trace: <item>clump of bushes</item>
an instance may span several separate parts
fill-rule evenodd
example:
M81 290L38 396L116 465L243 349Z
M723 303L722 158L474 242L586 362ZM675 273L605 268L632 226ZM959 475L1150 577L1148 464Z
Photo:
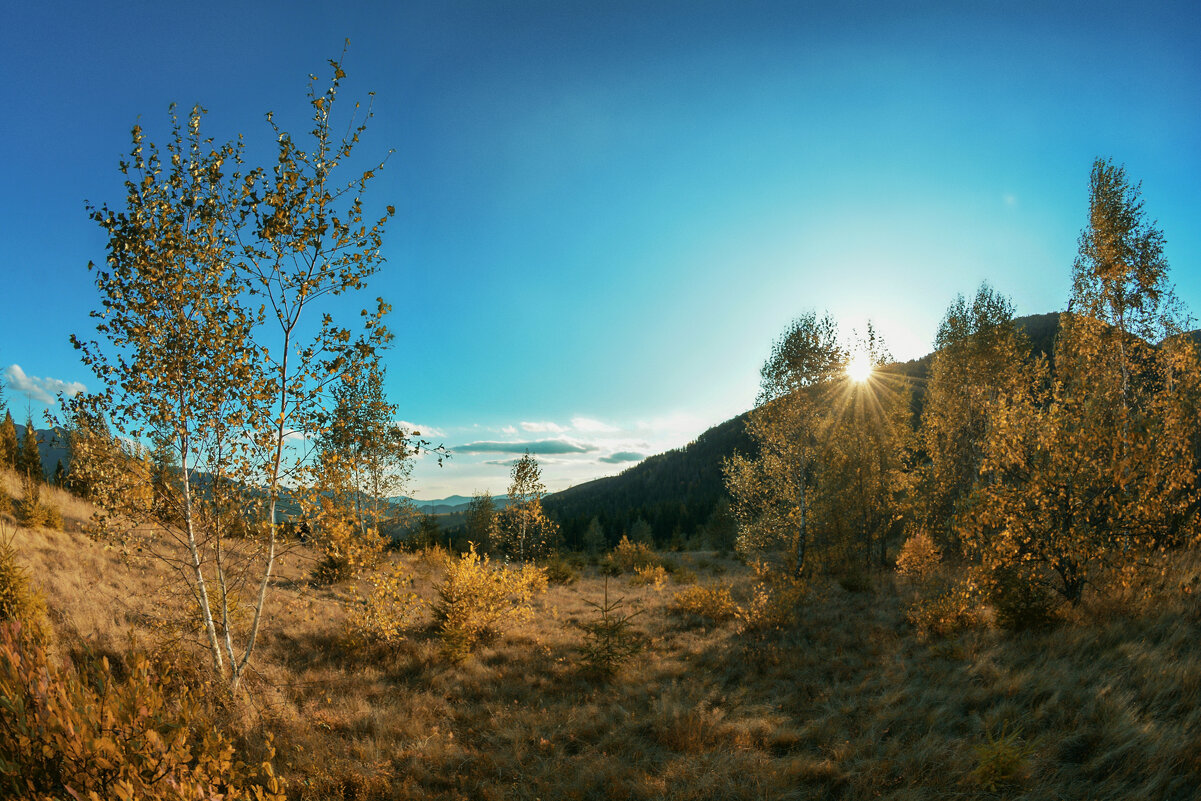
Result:
M283 786L271 767L273 751L268 741L266 759L252 766L238 757L231 741L215 726L201 690L167 681L164 668L140 652L130 655L125 678L117 682L106 658L84 672L50 658L43 640L26 632L20 622L0 622L0 698L5 699L5 714L0 716L0 796L29 798L111 798L174 801L185 798L222 798L231 801L284 801Z
M924 636L946 637L983 624L984 620L980 610L981 600L980 588L972 578L966 578L954 584L951 588L928 599L919 600L907 612L908 621Z
M640 586L651 585L656 590L661 589L663 585L667 582L669 575L666 569L661 565L656 565L652 566L642 566L635 568L635 574L630 580L630 584L634 586Z
M641 542L636 543L631 541L627 536L623 536L621 540L605 558L602 568L608 573L614 575L626 573L633 573L640 568L652 568L663 564L659 556L647 545Z
M472 649L484 637L496 634L506 626L528 618L532 613L531 602L534 596L547 591L547 577L545 569L526 564L520 567L492 566L487 556L480 558L473 543L468 552L448 565L445 578L437 590L439 600L433 607L445 653L454 661L461 661L469 656Z
M388 570L376 572L366 580L370 589L362 597L356 588L353 592L353 600L348 610L347 628L351 646L361 646L376 643L394 647L405 639L408 632L420 616L425 606L425 601L412 590L412 578L402 564L398 563Z
M670 609L677 614L689 619L697 619L716 625L735 619L742 611L735 602L728 586L721 585L709 586L694 584L676 592L670 604Z

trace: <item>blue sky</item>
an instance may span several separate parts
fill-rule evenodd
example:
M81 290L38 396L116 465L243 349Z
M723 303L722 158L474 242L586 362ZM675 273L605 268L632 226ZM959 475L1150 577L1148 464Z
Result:
M104 238L85 213L84 200L120 202L118 166L135 120L161 140L169 102L207 107L206 131L221 139L243 132L254 155L270 152L264 111L301 128L306 80L349 41L345 101L376 93L375 116L360 150L367 157L395 151L367 199L368 207L397 206L383 252L389 261L364 296L391 300L397 344L387 357L391 395L409 420L457 452L447 467L419 464L412 490L420 498L506 489L509 460L527 443L540 454L552 490L622 469L639 457L684 444L708 427L750 407L772 338L804 309L829 309L847 330L873 320L899 359L926 353L947 303L987 278L1025 315L1064 307L1078 232L1086 220L1088 168L1098 155L1126 164L1163 229L1179 294L1194 311L1201 307L1201 14L1196 4L628 2L226 3L5 3L0 58L8 83L0 139L9 158L0 203L4 240L0 360L14 411L40 413L45 392L95 384L66 339L88 331L96 296L85 264L103 258Z

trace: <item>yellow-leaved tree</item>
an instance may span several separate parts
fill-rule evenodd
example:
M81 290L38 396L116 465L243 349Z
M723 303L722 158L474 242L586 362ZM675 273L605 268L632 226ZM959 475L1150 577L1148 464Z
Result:
M1155 550L1197 536L1198 366L1195 344L1182 336L1163 251L1163 234L1145 218L1139 186L1130 184L1123 168L1098 159L1090 176L1089 223L1082 233L1073 276L1073 296L1056 341L1053 378L1034 375L1027 388L1009 393L993 407L982 469L997 479L984 487L976 530L990 532L973 543L987 568L1019 570L1024 582L1046 582L1073 604L1080 600L1086 587L1104 572L1130 575Z
M383 228L393 209L374 221L364 218L363 193L381 164L342 180L339 167L348 160L365 127L357 105L345 134L336 134L333 111L344 72L339 61L332 61L329 87L319 92L312 76L307 94L312 118L307 141L296 141L267 114L277 152L271 167L246 167L242 141L219 143L200 134L203 110L196 106L183 122L174 115L165 152L147 141L141 127L134 127L131 155L119 165L125 180L125 203L90 210L108 237L107 259L94 269L101 298L96 341L73 340L106 389L104 400L116 434L154 444L176 479L157 482L154 503L133 503L119 493L101 493L116 527L143 526L151 552L177 566L196 608L214 669L237 689L254 651L280 545L280 497L298 478L309 455L304 445L320 436L328 390L357 360L369 357L390 338L380 319L388 307L383 301L362 313L359 331L339 325L322 306L329 298L358 289L380 267Z

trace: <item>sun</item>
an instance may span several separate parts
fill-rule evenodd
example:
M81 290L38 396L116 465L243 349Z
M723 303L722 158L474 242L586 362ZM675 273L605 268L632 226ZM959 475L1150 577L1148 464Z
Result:
M870 360L866 354L862 353L857 353L851 358L846 367L846 373L848 378L852 381L858 383L866 382L870 377L872 373L872 365Z

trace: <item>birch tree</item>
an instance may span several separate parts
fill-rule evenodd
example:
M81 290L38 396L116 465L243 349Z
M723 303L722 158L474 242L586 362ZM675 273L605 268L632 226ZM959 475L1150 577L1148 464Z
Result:
M304 445L318 437L327 390L357 360L369 358L391 338L381 320L388 307L382 300L362 312L355 328L337 323L326 306L328 299L360 288L380 266L383 228L393 209L372 220L365 218L363 194L381 164L344 180L338 178L371 116L356 105L345 134L336 134L332 113L344 73L339 61L330 61L330 86L319 92L311 75L308 94L312 125L304 143L296 140L267 114L277 153L271 168L246 168L242 140L219 144L199 133L204 110L196 106L182 124L172 111L171 137L163 154L135 126L131 155L119 165L127 186L124 207L90 210L109 238L106 263L94 269L103 307L94 314L102 341L74 341L106 388L116 433L167 448L179 474L178 489L148 508L119 508L125 519L158 524L164 537L178 541L183 559L167 548L155 551L164 559L177 561L201 620L214 667L237 690L254 651L280 546L279 501L289 482L296 480L309 455Z

